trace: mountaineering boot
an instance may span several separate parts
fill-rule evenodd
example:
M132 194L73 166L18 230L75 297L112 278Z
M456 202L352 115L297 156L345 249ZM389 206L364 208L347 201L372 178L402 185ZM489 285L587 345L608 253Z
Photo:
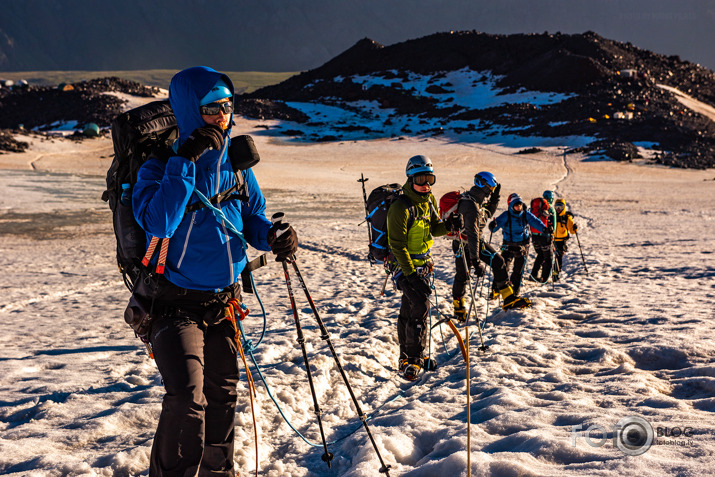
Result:
M398 364L398 368L400 373L404 373L405 369L409 364L409 362L407 358L400 358Z
M423 367L425 371L433 371L437 369L437 365L435 360L431 358L427 357L422 358L423 363Z
M494 300L498 298L499 296L499 292L495 289L491 289L488 295L488 300Z
M421 371L421 367L417 364L411 363L413 364L408 364L404 370L403 375L404 379L409 381L413 381L417 380Z
M557 272L553 272L552 275L552 281L554 282L558 282L559 280L559 273Z
M467 316L467 310L465 306L465 301L464 297L453 300L454 314L454 319L462 323L466 322Z
M500 293L503 299L503 303L502 308L505 310L523 308L527 308L531 307L530 301L526 298L520 297L514 293L512 287L507 285L505 288L500 289Z
M415 357L417 358L404 358L400 360L402 374L403 378L409 381L414 381L418 379L423 369L423 365L425 365L425 358Z

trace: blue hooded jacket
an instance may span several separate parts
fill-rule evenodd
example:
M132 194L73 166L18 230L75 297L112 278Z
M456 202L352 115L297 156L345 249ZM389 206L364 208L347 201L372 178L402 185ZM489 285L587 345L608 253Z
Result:
M526 206L518 195L514 195L513 199L509 203L508 210L499 215L496 219L496 228L492 231L503 229L503 243L525 243L529 241L530 237L530 232L529 225L543 232L547 227L535 216L530 212L526 210ZM518 213L514 211L513 206L518 203L522 203L522 211Z
M247 258L241 239L218 220L210 209L202 208L185 215L185 207L200 200L194 192L195 188L209 198L237 184L227 152L230 141L230 128L224 134L224 146L220 151L208 150L194 163L178 155L171 155L166 163L156 158L150 159L140 168L132 199L135 218L147 234L147 244L153 236L164 238L170 237L165 273L166 279L180 287L199 290L220 290L236 282L247 262ZM233 85L228 77L208 67L193 67L177 73L171 81L169 97L180 131L174 150L197 128L206 125L199 111L200 101L220 79L224 80L233 94ZM247 203L235 198L217 205L250 245L259 250L268 251L267 235L271 225L265 214L265 199L251 169L243 172L249 198Z

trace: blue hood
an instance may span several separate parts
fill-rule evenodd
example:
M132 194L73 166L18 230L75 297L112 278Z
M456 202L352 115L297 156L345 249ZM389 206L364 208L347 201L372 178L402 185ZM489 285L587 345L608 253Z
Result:
M177 120L180 132L179 144L183 143L195 129L206 124L199 111L200 101L213 87L219 79L223 79L234 95L234 89L233 84L228 76L208 67L202 66L197 66L180 71L172 78L169 91L169 100ZM230 126L226 133L230 133ZM232 123L232 113L230 125Z

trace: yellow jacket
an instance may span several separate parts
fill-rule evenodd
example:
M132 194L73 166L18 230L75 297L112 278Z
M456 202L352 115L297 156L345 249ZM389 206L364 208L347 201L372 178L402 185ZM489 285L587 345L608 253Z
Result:
M575 233L574 227L573 216L567 209L564 202L564 207L562 211L557 216L557 225L555 234L554 239L556 241L561 241L565 240L569 238L569 233ZM557 202L562 200L560 198Z

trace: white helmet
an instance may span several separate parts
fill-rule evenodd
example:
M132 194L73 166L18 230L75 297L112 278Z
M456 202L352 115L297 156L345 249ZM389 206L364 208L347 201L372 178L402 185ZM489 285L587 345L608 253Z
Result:
M408 178L421 173L427 173L434 174L433 166L430 158L426 156L422 155L417 155L410 158L407 163L406 170L406 174Z

